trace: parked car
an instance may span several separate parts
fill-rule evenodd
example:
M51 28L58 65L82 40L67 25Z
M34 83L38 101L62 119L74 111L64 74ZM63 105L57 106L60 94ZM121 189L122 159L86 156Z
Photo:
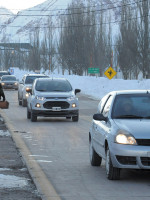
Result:
M142 90L129 90L127 91L115 91L108 94L102 98L98 106L98 111L93 117L93 121L89 133L89 151L90 161L92 166L100 166L103 158L106 163L106 174L107 178L111 180L120 179L120 171L122 168L127 169L143 169L150 170L150 91Z
M11 75L9 71L0 71L0 79L1 81L1 77L4 75Z
M27 100L27 118L30 119L30 117L32 122L33 122L37 121L37 117L39 116L50 117L65 117L68 119L72 118L72 121L78 121L79 117L79 107L78 98L76 97L76 93L80 92L80 89L75 89L74 91L70 83L67 79L59 78L48 78L42 79L44 78L39 78L34 81L32 89L27 89L27 90L30 94Z
M29 94L26 92L26 88L31 88L34 80L37 78L43 77L41 78L46 78L49 76L42 74L27 74L25 75L24 75L21 82L19 82L18 93L18 101L20 106L21 104L24 108L27 104L27 98Z
M1 84L4 89L13 89L18 90L18 82L15 76L13 75L3 75L1 78Z

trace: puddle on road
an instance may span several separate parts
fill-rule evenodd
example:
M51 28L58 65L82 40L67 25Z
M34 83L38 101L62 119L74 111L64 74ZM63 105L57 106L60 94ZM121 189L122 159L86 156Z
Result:
M28 183L27 179L19 177L12 175L6 175L0 174L0 189L5 188L10 188L8 189L15 188L22 188L28 185Z

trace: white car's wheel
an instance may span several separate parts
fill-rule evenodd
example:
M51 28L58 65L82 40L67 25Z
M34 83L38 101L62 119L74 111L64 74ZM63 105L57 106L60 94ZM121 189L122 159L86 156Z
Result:
M92 166L100 166L102 161L102 159L95 151L92 145L91 138L89 141L89 152L90 162Z
M27 106L26 100L22 99L22 106L25 107Z
M119 180L120 178L120 169L118 168L113 167L110 154L109 148L107 148L106 153L106 163L105 168L106 166L106 175L109 180Z
M32 122L36 122L37 120L37 115L36 115L31 112L31 120Z
M77 115L78 116L73 116L72 119L72 121L77 122L79 120L79 116Z
M27 118L30 119L31 119L31 111L30 113L27 107Z
M19 98L18 100L20 107L22 104L22 102Z

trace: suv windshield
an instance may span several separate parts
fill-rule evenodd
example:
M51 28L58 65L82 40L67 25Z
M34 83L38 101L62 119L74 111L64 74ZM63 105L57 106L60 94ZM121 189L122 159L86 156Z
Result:
M33 84L33 81L37 78L45 78L46 77L47 78L49 76L27 76L25 80L25 84Z
M115 100L113 107L112 114L112 118L150 118L150 94L131 94L127 95L118 95Z
M54 80L39 80L37 81L35 89L38 91L55 92L67 92L72 91L72 87L70 83L68 82L70 81L64 80L56 80L52 79Z
M3 76L1 80L4 81L16 81L16 77L12 76Z

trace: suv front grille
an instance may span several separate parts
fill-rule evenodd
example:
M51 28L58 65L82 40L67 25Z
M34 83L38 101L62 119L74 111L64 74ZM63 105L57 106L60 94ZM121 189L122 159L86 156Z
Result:
M138 145L143 146L150 146L150 139L136 139Z
M150 157L141 157L141 161L144 166L150 166Z
M54 99L52 100L57 99L67 99L69 97L46 97L46 99Z
M61 109L65 109L69 108L70 104L68 102L62 101L48 101L44 103L43 106L44 108L48 109L52 109L52 107L61 107Z

